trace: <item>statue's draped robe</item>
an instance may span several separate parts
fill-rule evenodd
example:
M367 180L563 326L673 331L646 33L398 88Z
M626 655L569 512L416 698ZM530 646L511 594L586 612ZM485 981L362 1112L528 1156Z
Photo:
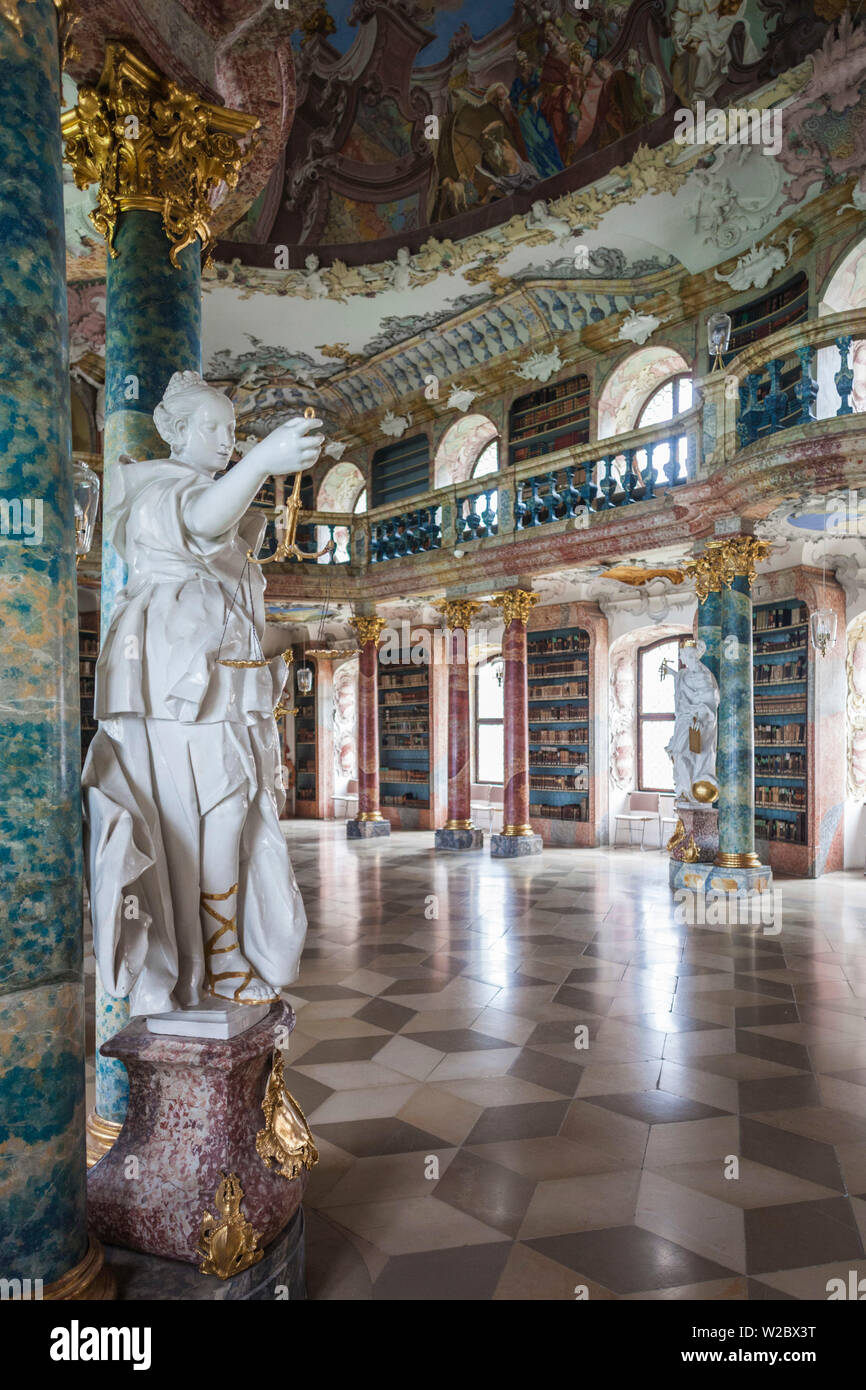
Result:
M95 716L101 723L90 747L83 775L88 842L87 865L96 960L105 989L117 997L129 995L132 1014L156 1013L206 1002L199 893L224 894L233 886L234 872L227 866L224 881L200 882L201 822L225 798L242 791L247 803L238 877L237 918L240 947L255 972L268 984L282 989L296 978L307 921L278 818L284 801L274 709L288 673L281 656L259 668L239 669L218 665L217 656L238 660L261 658L255 637L264 633L264 575L252 564L244 574L246 553L260 546L265 522L253 512L215 541L193 536L183 521L189 502L212 485L212 479L177 461L136 462L122 458L112 480L105 521L111 541L128 566L128 583L121 593L96 668ZM227 904L211 904L225 915Z

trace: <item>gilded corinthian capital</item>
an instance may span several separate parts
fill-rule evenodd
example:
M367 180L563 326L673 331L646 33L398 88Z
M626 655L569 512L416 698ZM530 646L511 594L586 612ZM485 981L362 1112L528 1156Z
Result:
M90 215L94 227L105 238L112 256L118 255L112 243L119 214L132 208L161 212L174 266L180 253L199 237L206 255L213 243L210 228L213 195L222 182L233 189L251 149L242 150L239 142L259 126L256 117L206 103L197 94L183 90L119 43L108 43L102 74L96 87L79 87L77 106L61 116L66 158L79 188L98 185L97 206Z
M515 588L494 596L493 601L496 605L502 607L506 627L513 621L518 621L526 625L532 607L539 601L539 595L529 590Z
M481 610L482 604L466 599L446 599L435 602L433 606L443 613L447 626L450 630L461 629L468 630L474 616Z
M684 567L685 576L693 578L698 599L702 604L710 592L721 592L721 588L730 588L735 577L746 577L750 585L756 577L758 564L769 554L770 545L768 541L745 535L741 535L725 539L708 541L704 552L694 560L688 561Z
M355 616L350 618L350 622L357 632L360 645L364 647L369 642L377 643L383 629L386 625L386 620L379 616Z

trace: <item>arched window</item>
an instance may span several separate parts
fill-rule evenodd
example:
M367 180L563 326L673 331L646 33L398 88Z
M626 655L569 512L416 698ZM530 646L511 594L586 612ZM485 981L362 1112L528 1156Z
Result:
M357 515L367 513L368 495L366 485L358 495L353 507L353 514Z
M672 421L692 407L694 397L692 376L687 373L677 373L654 389L640 411L635 428L646 428ZM671 445L664 443L653 447L653 461L657 484L665 485L668 480L664 471L670 461ZM684 434L676 440L678 467L677 476L682 479L687 473L688 439ZM646 466L646 453L642 449L637 456L638 466L643 470Z
M597 436L599 440L636 429L638 419L658 387L665 384L674 376L689 375L689 364L679 352L667 346L648 344L633 352L616 366L607 378L599 395Z
M491 419L481 413L470 413L459 418L445 432L436 451L433 469L433 487L437 488L463 482L474 476L476 467L490 442L496 439L498 434L497 427Z
M501 655L478 663L475 672L475 776L478 783L502 784L504 779L504 718L503 663Z
M674 731L674 680L661 675L662 663L666 660L675 670L678 665L679 642L677 638L662 638L639 649L637 654L638 790L671 793L674 789L672 760L664 749Z
M642 428L666 422L691 409L693 402L693 384L691 376L685 373L681 373L672 377L661 385L654 389L640 412L636 428Z
M473 479L488 475L499 470L499 443L498 438L494 438L482 449L470 474Z

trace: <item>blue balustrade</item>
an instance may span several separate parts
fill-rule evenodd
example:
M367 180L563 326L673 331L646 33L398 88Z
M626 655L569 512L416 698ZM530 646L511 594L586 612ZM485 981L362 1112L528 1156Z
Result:
M375 563L425 552L441 548L442 533L441 526L441 507L420 507L371 524L370 561Z

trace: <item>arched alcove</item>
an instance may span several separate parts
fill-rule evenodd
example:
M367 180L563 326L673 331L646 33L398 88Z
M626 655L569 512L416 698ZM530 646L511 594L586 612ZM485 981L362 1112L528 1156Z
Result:
M340 461L329 470L320 484L317 499L317 507L319 511L352 513L358 497L365 487L365 478L360 469L351 461Z
M499 435L494 422L482 414L476 413L461 417L448 429L440 442L434 461L434 488L465 481L471 477L477 459L486 446Z
M691 370L690 365L678 351L666 346L648 345L639 349L619 363L605 381L598 402L598 416L597 437L601 439L623 433L635 428L641 409L655 390L670 377Z

